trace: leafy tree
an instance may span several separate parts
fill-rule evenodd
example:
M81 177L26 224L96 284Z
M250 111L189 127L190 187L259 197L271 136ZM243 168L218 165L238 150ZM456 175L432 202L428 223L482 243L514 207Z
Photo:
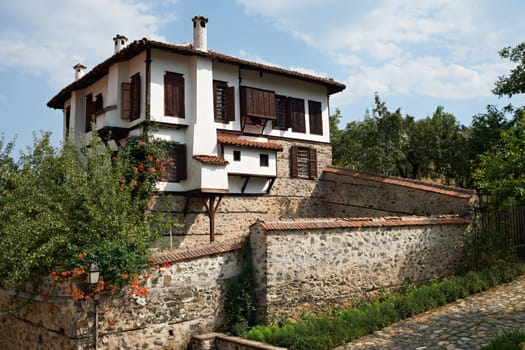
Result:
M515 47L506 47L499 52L500 56L517 64L515 68L512 69L509 76L503 76L499 77L495 84L495 88L491 91L498 96L506 96L511 97L516 94L525 93L525 43L521 43Z
M521 116L513 127L505 130L501 133L501 141L492 147L492 149L481 155L479 162L479 168L475 170L474 178L478 187L488 189L497 200L497 203L510 202L514 204L525 205L525 113L521 112Z
M74 281L78 288L67 292L77 299L89 298L85 284L86 274L90 261L95 261L101 269L102 283L98 289L119 287L129 282L129 276L137 276L146 265L150 244L166 227L158 217L144 212L145 202L133 194L136 188L124 177L131 160L121 155L114 157L109 149L101 143L95 134L89 145L80 149L71 142L67 142L59 149L50 145L49 134L45 134L39 139L35 138L34 145L15 162L10 155L12 144L0 145L0 257L0 278L4 286L18 290L27 288L29 281L33 284L34 290L38 291L45 276L50 275L61 280Z

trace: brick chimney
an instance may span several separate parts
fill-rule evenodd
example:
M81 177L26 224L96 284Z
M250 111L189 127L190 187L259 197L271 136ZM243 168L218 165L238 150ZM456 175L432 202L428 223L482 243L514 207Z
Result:
M128 38L122 35L118 34L113 38L114 44L114 53L118 53L119 52L124 48L126 47Z
M193 49L206 52L207 50L207 37L206 26L208 19L202 16L196 16L192 19L193 23Z
M85 73L85 70L87 67L79 63L77 63L73 68L75 71L75 81L76 81L83 77Z

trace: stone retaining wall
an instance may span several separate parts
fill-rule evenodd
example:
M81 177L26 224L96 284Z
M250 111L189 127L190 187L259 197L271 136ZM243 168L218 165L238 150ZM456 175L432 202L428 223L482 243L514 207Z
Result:
M270 315L285 313L293 317L304 311L310 311L329 302L341 302L357 295L376 290L382 287L393 287L408 283L417 283L438 276L446 276L455 272L461 261L463 238L470 221L454 216L436 217L402 217L350 219L325 219L271 222L259 222L253 226L251 240L256 277L258 306L261 318L265 319Z
M222 304L227 281L239 275L242 271L241 244L238 240L221 243L211 244L205 247L165 252L154 257L154 264L158 264L158 268L152 267L147 285L151 293L146 297L134 298L124 294L116 296L102 295L98 309L99 313L98 349L186 349L192 335L211 332L221 328L224 321L224 312ZM0 339L0 349L24 350L29 349L92 349L94 344L94 306L92 302L73 302L70 297L60 296L52 296L44 301L37 301L19 311L17 315L2 314L0 318L0 328L2 332ZM4 290L0 304L5 303L7 298ZM51 304L56 304L52 313L47 312Z

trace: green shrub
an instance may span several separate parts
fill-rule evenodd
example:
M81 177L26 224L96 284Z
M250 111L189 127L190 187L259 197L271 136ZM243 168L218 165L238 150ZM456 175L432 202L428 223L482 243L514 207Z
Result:
M488 346L484 347L483 350L522 350L523 348L521 344L525 341L525 333L521 332L513 332L511 333L505 333L497 337L490 342Z

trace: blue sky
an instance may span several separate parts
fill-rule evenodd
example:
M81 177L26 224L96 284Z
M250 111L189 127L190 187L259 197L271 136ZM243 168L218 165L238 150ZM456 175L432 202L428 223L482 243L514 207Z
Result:
M463 124L469 125L473 115L484 111L487 104L506 105L509 101L492 95L491 90L497 77L508 73L513 65L499 57L498 50L525 41L525 22L521 18L525 10L525 2L518 0L419 0L300 0L157 0L143 1L121 0L20 0L0 2L0 131L7 141L17 137L17 148L24 148L32 143L32 132L41 130L53 132L53 142L58 144L61 138L61 111L46 108L47 101L74 78L72 66L80 62L90 69L113 53L113 38L115 34L124 34L132 41L143 37L175 43L191 42L192 38L192 19L196 14L208 17L208 47L219 52L267 64L333 78L347 85L347 90L331 98L331 112L338 108L342 111L343 123L353 120L362 120L366 109L373 109L373 92L378 92L391 111L401 107L401 112L421 119L431 114L440 104ZM515 105L523 105L522 96L515 96Z

